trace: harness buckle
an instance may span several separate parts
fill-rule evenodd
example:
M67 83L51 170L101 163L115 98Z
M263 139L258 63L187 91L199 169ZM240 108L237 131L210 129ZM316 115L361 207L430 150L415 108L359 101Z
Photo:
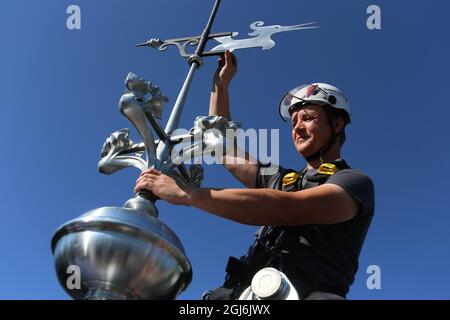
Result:
M283 177L282 182L283 187L285 187L294 183L298 180L300 176L295 172L290 172Z
M324 163L322 164L321 164L317 172L317 173L327 175L331 175L335 174L338 170L337 166L335 164L329 163Z

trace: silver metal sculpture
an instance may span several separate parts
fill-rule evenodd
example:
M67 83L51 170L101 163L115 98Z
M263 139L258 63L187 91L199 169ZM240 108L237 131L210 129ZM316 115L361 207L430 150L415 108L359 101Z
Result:
M260 47L264 50L272 49L275 45L275 43L271 37L274 34L283 32L319 28L314 22L305 23L296 25L288 26L275 25L265 26L263 21L257 21L250 24L250 27L253 31L247 34L252 38L238 39L233 39L240 33L236 32L228 32L211 34L208 39L214 40L220 43L209 51L202 54L202 56L207 56L218 55L227 50L233 51L238 49L255 48ZM200 36L195 36L193 37L189 37L165 40L153 38L144 43L137 44L138 47L148 46L154 48L159 48L160 51L166 51L169 45L173 45L177 47L182 57L191 57L192 54L187 52L187 45L196 46L199 42Z
M240 123L233 121L228 121L224 118L219 116L200 116L195 119L194 126L189 133L193 138L192 143L188 146L183 148L178 156L172 157L172 162L177 163L191 161L195 161L195 158L201 156L221 156L235 149L234 141L228 139L233 138L236 133L236 131L240 129Z
M158 219L158 211L155 204L158 198L150 192L140 192L121 207L104 207L93 210L60 226L53 236L51 243L58 280L67 293L75 299L174 299L188 286L192 278L192 268L181 242L172 230ZM252 24L256 38L249 42L230 38L237 33L209 33L221 0L216 0L207 24L201 36L175 39L164 41L152 39L141 45L158 48L162 51L170 45L178 46L181 56L189 57L190 68L164 130L160 124L161 115L168 99L157 86L133 73L129 73L125 81L126 90L119 100L119 111L132 123L143 141L138 143L130 139L130 132L127 128L114 131L103 144L98 169L102 174L111 174L126 167L134 167L142 171L155 168L171 176L180 184L188 184L199 187L203 178L203 168L197 163L186 168L185 162L198 156L211 155L211 150L225 152L230 149L226 132L239 130L239 124L217 116L197 117L191 130L178 136L173 134L178 127L185 101L196 70L202 65L202 57L219 54L225 49L236 49L260 46L266 49L272 47L270 37L277 29L263 29L260 22ZM68 270L75 265L80 271L80 289L67 286L69 275ZM211 52L204 52L207 40L219 39L220 45ZM306 29L305 25L284 27L283 31ZM186 52L186 45L198 45L192 55ZM174 147L188 143L178 154L173 154ZM154 133L160 138L155 139Z
M192 53L188 53L187 46L194 46L198 45L200 40L201 36L193 36L189 37L179 38L174 39L162 40L157 38L153 38L149 40L144 43L137 44L136 47L142 47L149 46L147 47L157 48L161 51L166 51L169 46L173 45L177 47L181 56L183 57L190 58L192 55ZM229 32L225 32L221 33L215 33L209 35L208 40L213 39L217 37L221 37L230 36L237 33ZM209 52L205 52L201 55L204 56L213 55L217 53L210 54Z
M275 25L265 26L263 21L256 21L250 25L250 28L255 31L247 34L253 38L241 39L234 39L231 37L239 35L236 31L231 35L220 37L216 37L213 39L221 44L211 49L211 52L228 50L232 51L238 49L261 47L264 51L272 48L275 46L275 42L270 38L273 34L282 32L318 28L318 26L313 26L314 22L313 22L290 26Z
M152 194L138 194L135 198L128 200L123 207L106 207L93 210L74 220L70 221L59 228L53 238L52 243L58 274L62 285L67 281L67 266L74 265L81 267L83 287L79 290L67 290L74 298L97 299L173 299L188 286L192 276L191 266L180 241L170 229L158 219L158 211L154 203L156 199ZM129 129L123 129L113 132L103 145L98 168L101 173L110 174L127 167L135 167L142 171L153 167L158 169L165 168L164 172L174 177L179 183L199 186L203 178L203 168L199 165L191 165L189 171L175 169L185 167L181 160L177 165L170 157L161 158L156 155L157 146L165 139L154 140L151 127L164 136L156 118L161 116L162 109L168 100L156 86L130 72L126 79L126 92L120 99L119 106L121 113L135 126L144 143L135 143L129 137ZM220 144L226 145L225 130L236 130L239 126L234 122L229 122L222 117L198 117L192 129L185 135L170 137L166 143L173 146L178 143L187 142L192 144L183 150L181 157L189 159L196 155L202 156L205 150L214 149ZM217 133L214 140L207 131ZM146 159L141 158L145 152Z

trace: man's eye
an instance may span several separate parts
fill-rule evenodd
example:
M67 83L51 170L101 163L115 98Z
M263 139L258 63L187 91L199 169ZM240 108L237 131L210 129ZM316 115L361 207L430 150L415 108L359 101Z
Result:
M310 116L303 118L303 121L311 121L317 118L317 116Z

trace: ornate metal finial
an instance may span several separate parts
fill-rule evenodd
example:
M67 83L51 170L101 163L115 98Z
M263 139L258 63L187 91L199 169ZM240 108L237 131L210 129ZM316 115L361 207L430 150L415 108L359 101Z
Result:
M193 164L187 171L183 163L193 158L206 154L211 155L211 150L227 149L226 130L236 130L240 127L238 123L218 116L197 117L194 123L194 127L190 129L188 134L167 136L155 118L160 118L164 106L168 100L158 87L133 73L129 73L125 81L126 90L120 99L119 108L121 112L135 127L142 138L143 143L136 143L129 138L129 128L117 130L108 137L102 147L101 158L98 164L99 171L104 174L110 174L127 167L134 167L142 171L152 167L162 170L176 179L179 183L200 186L203 176L203 167L198 164ZM183 143L190 144L183 148L180 156L172 158L169 153L162 153L159 157L156 153L156 148L161 141L168 145L171 150L176 144ZM152 129L156 132L160 139L155 141ZM141 158L145 152L146 159Z
M228 140L227 133L234 136L235 132L241 128L240 123L235 121L229 121L225 118L220 116L200 116L195 119L194 126L189 130L193 138L193 142L188 146L183 148L177 158L172 161L177 163L192 160L197 156L202 156L206 155L215 156L220 156L226 153L230 149L230 145L233 145L233 141ZM217 152L221 152L223 154L217 154Z
M157 119L161 119L162 110L165 105L168 101L168 97L163 94L158 86L153 86L151 82L139 77L133 73L129 73L125 81L126 89L126 93L131 93L135 98L144 112L150 114ZM147 94L150 94L152 98L144 99Z
M143 143L137 144L132 141L129 137L129 129L127 128L113 132L109 138L107 138L102 148L101 155L101 159L98 165L99 171L104 174L111 174L121 169L128 167L135 167L142 171L146 169L147 165L146 161L141 158L145 150L145 147Z

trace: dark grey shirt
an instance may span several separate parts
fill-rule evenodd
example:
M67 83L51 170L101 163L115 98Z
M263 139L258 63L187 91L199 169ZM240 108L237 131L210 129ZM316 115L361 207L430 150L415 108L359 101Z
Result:
M323 225L310 225L291 227L285 227L286 233L282 249L289 252L289 265L299 274L312 284L315 290L332 292L345 296L354 280L354 276L358 269L358 258L370 224L374 213L374 186L371 179L360 170L352 169L342 169L334 174L325 182L340 186L350 194L360 205L360 210L355 217L343 223ZM256 183L256 188L268 188L282 190L282 180L285 174L292 171L276 166L259 165ZM299 190L306 185L307 177L316 175L316 170L307 170L304 179L299 180Z

